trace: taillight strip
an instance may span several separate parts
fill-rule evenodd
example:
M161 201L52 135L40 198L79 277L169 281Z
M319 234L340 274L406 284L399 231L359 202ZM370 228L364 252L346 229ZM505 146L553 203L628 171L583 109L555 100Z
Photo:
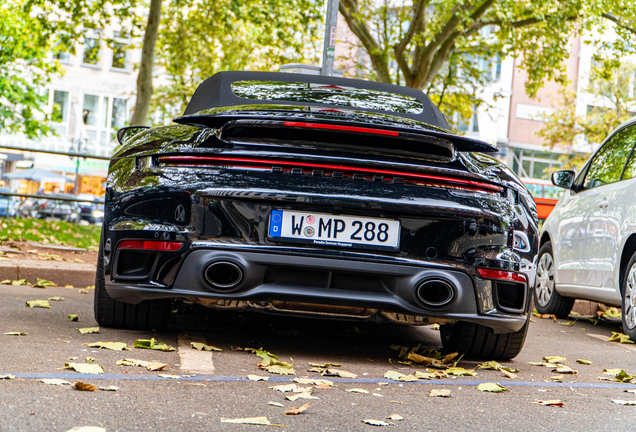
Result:
M371 128L349 126L341 125L317 123L297 122L285 121L283 126L294 127L316 129L321 129L342 131L353 132L365 133L378 135L393 136L399 136L399 132L387 130Z
M175 251L179 249L183 246L183 243L179 242L162 241L148 240L123 240L117 245L118 249L129 249L152 250L171 251Z
M219 164L225 162L266 164L274 166L280 165L297 167L318 168L334 170L358 172L373 174L389 175L407 178L434 181L439 181L454 184L465 185L497 192L503 191L503 187L470 180L441 176L378 169L324 164L307 163L303 162L278 160L237 158L202 156L162 156L158 158L160 163L179 164L199 164L212 163Z
M509 280L518 282L527 283L527 279L526 276L520 273L516 273L502 270L491 269L481 268L477 269L479 275L484 278L488 279Z

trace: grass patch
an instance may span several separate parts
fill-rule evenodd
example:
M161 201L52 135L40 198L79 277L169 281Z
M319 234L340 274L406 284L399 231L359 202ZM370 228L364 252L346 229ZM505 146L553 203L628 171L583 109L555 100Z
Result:
M70 246L92 250L97 250L98 248L101 231L101 226L93 225L86 226L57 220L10 218L1 219L0 242L7 241L33 241L41 243L45 243Z

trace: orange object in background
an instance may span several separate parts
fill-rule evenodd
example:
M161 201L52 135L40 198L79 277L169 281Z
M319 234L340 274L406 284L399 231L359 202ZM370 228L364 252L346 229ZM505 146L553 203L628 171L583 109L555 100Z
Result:
M528 178L523 178L521 179L532 194L534 198L537 208L538 217L540 221L544 221L551 212L561 196L564 190L564 189L555 186L548 180Z
M545 198L540 198L536 197L534 198L537 208L538 216L540 220L545 220L549 215L554 208L559 199Z

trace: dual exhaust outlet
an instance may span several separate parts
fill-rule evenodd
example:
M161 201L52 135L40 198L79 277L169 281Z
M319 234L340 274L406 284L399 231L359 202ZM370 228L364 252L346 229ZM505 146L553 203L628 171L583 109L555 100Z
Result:
M230 261L214 261L205 268L204 273L205 280L215 288L220 290L229 291L239 286L243 281L245 276L245 272L242 266ZM455 298L455 288L449 281L439 278L425 280L419 283L415 290L416 298L423 304L429 307L441 307L450 303Z

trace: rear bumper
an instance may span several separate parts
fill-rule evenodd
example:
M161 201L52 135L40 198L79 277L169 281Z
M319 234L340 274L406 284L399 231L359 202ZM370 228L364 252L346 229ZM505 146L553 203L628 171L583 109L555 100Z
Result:
M474 322L491 328L497 333L505 333L519 330L527 320L528 296L524 294L522 305L516 313L504 312L492 306L496 304L491 283L472 276L467 269L455 266L422 262L393 263L331 257L224 249L195 249L187 253L171 287L159 287L148 284L112 283L108 276L106 287L109 294L114 299L130 303L159 298L184 298L246 302L256 308L267 309L272 303L303 304L356 308L416 316L442 320ZM207 267L214 262L228 262L237 265L244 273L240 283L231 288L218 288L209 283L204 274ZM443 306L430 306L422 303L415 292L419 284L432 279L446 281L453 289L453 299Z

